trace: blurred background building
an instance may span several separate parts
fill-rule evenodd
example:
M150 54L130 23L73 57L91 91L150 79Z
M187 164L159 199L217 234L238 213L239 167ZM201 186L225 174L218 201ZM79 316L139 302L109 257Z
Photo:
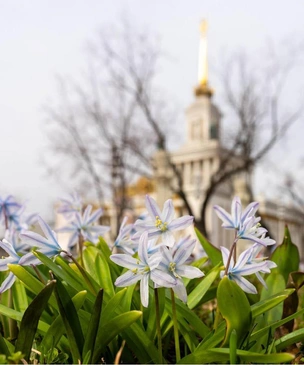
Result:
M213 90L209 84L208 75L207 30L207 24L204 20L200 26L200 35L198 71L198 83L194 89L194 101L186 108L185 120L187 133L185 143L176 150L170 151L160 143L158 150L152 156L153 177L140 176L134 183L123 186L119 185L120 167L120 157L115 150L112 174L112 178L114 182L114 200L109 200L103 205L104 209L103 223L111 226L112 237L116 236L122 215L128 215L131 222L144 212L144 199L145 193L153 196L161 207L168 198L173 198L177 216L185 214L193 214L197 225L213 244L230 247L234 234L226 231L221 228L222 223L213 211L213 205L217 204L229 211L232 199L236 195L240 197L245 207L250 201L257 200L260 204L259 213L262 218L262 224L268 229L270 234L278 243L282 242L285 224L289 227L292 239L298 246L302 258L304 253L302 243L304 238L303 217L295 207L284 204L280 201L267 201L263 196L253 197L252 190L252 175L255 165L249 160L250 156L243 155L237 144L245 143L237 135L235 149L228 149L222 142L223 132L221 124L221 108L213 103ZM244 129L245 138L250 139L251 135L247 136ZM246 165L246 157L249 161L248 166ZM245 122L242 128L247 128ZM249 143L246 139L246 148ZM223 170L226 175L221 175Z

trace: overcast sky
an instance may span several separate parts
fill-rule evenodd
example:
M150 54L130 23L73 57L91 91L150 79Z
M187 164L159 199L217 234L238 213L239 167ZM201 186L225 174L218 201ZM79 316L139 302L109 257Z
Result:
M197 60L199 33L198 29L201 19L206 18L209 24L208 36L210 59L220 62L219 58L223 49L232 50L242 48L253 52L263 46L267 38L278 40L291 35L304 39L304 2L296 0L282 1L266 0L205 0L82 0L0 0L0 134L1 138L0 149L0 196L12 194L22 201L27 201L28 209L50 219L53 203L64 191L53 179L45 177L45 170L41 164L42 157L50 152L45 148L45 141L43 125L45 121L42 108L49 98L56 96L55 75L77 75L86 66L85 43L103 26L117 23L122 12L127 12L134 23L160 36L162 46L169 58L162 66L162 75L161 84L169 91L180 108L181 115L193 98L193 89L197 81ZM303 140L303 128L298 128L299 133L291 134L287 150L297 155L301 154L300 146Z

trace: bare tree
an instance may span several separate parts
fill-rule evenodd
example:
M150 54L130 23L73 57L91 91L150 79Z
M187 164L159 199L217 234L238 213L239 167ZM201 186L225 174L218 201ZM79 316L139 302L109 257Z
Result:
M227 138L223 142L220 161L217 171L212 175L210 184L205 194L205 198L201 208L202 221L197 223L203 233L207 234L205 219L206 210L211 197L219 186L238 174L245 172L250 176L253 170L271 151L282 139L288 130L302 116L303 108L303 100L299 100L298 104L289 109L284 101L284 88L288 88L289 95L291 90L288 84L290 74L294 69L303 53L303 47L298 47L292 50L290 45L285 59L279 58L279 55L273 53L270 57L264 58L260 64L251 65L249 57L244 54L234 55L225 66L225 70L222 75L222 81L224 100L225 104L231 115L230 120L232 127L227 133ZM247 187L252 201L253 199L253 188L251 184L251 179L247 179ZM297 100L296 89L293 96Z
M122 29L103 30L96 39L88 44L89 66L83 82L75 82L67 78L59 78L59 103L48 105L45 109L48 119L48 134L51 148L60 159L58 169L62 166L65 171L70 165L70 176L80 181L84 177L89 178L94 189L100 205L104 205L105 199L110 198L116 206L117 224L121 219L123 212L128 206L127 186L138 176L148 176L152 179L151 156L157 147L165 148L166 142L166 129L170 118L167 106L161 98L157 99L159 93L154 84L157 77L157 66L161 52L155 39L146 32L141 33L134 30L126 21L122 21ZM68 159L70 163L62 163L63 158Z
M107 194L111 196L117 208L117 219L120 220L124 210L128 206L127 185L137 176L144 175L152 177L153 163L152 155L157 148L164 151L175 182L170 188L181 198L190 215L194 213L184 188L183 176L171 157L167 142L168 129L172 121L167 112L167 105L159 95L155 85L158 64L161 53L157 43L154 38L144 33L135 32L125 20L119 33L114 30L100 33L98 39L89 44L90 65L85 84L67 83L73 94L73 101L70 100L70 93L63 87L60 95L61 107L47 107L47 113L56 132L49 135L51 144L58 154L70 158L73 168L71 173L90 176L101 204ZM250 175L254 168L274 147L301 115L301 106L288 111L282 102L283 91L297 59L293 51L285 61L275 55L267 58L256 67L250 67L249 58L244 56L233 57L225 66L225 71L222 76L223 93L225 97L225 104L230 111L233 128L229 131L220 151L220 161L217 169L212 176L201 207L201 219L196 221L197 227L207 236L206 217L206 210L212 196L220 186L238 174L245 173ZM252 189L249 183L248 189L253 196Z

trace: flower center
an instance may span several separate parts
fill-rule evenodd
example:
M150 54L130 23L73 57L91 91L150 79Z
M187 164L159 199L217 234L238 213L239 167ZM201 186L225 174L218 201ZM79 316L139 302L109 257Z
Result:
M180 276L176 273L175 268L176 270L176 263L174 262L170 262L169 265L169 271L171 271L176 278L180 278Z
M259 227L261 227L261 225L262 224L258 223L256 225L252 227L249 231L250 233L255 234L257 233Z
M159 230L160 228L160 231L164 232L168 230L167 223L168 222L163 222L158 215L157 217L156 215L155 225Z

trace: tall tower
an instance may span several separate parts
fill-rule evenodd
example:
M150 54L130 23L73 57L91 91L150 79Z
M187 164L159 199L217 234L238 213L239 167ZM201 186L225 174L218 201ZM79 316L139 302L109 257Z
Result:
M198 85L195 89L195 93L197 96L202 95L206 95L211 96L213 92L212 91L209 87L208 84L208 63L207 40L207 20L202 20L200 26L200 41L199 46L198 69Z
M183 189L191 206L196 217L200 219L200 210L205 194L206 189L209 187L212 174L218 168L220 149L220 112L212 102L212 98L213 92L209 85L208 76L207 30L207 21L202 21L200 25L200 33L198 63L198 82L194 90L194 100L190 106L186 109L186 120L187 134L185 144L178 150L172 153L171 156L174 163L181 172L183 179Z
M210 87L208 81L208 69L207 34L207 21L203 20L200 25L199 57L198 58L198 83L194 90L195 102L191 105L190 105L186 112L187 124L187 142L191 144L196 144L213 140L219 140L220 136L220 114L217 108L211 102L213 91Z

